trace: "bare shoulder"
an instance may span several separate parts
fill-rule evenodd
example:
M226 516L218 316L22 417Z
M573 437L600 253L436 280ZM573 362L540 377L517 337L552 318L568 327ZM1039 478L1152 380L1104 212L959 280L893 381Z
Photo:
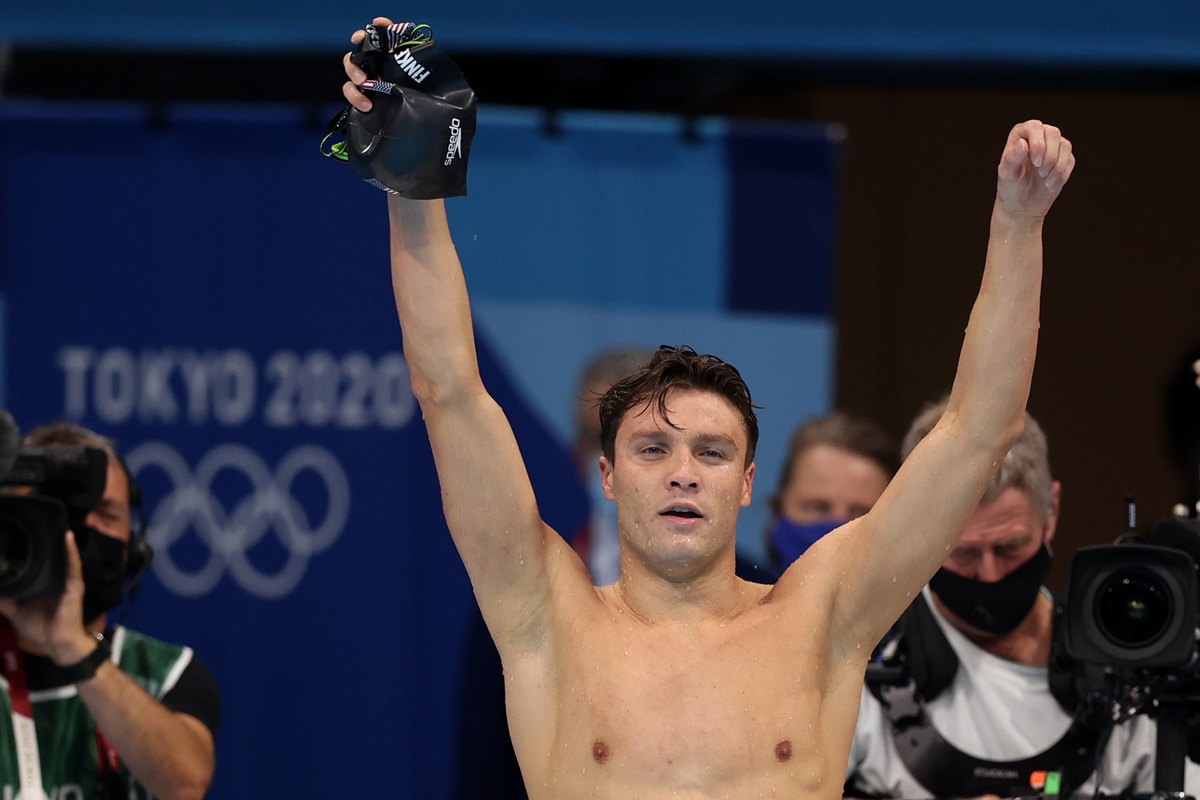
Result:
M864 517L846 523L820 539L786 569L777 582L771 594L771 599L783 606L802 605L816 603L831 610L827 605L832 602L837 591L848 582L856 580L853 567L862 547Z
M588 606L599 606L588 570L568 543L548 525L537 519L536 530L523 533L508 530L498 560L471 559L464 553L464 561L474 566L468 569L481 613L496 646L504 660L519 655L525 659L542 656L555 638L555 631L563 622L588 613ZM515 573L507 591L497 592L488 572L500 568L498 562L503 562Z
M769 598L789 619L800 620L811 629L821 629L833 657L845 656L854 662L865 646L873 646L873 642L866 643L855 619L848 617L848 609L843 599L848 592L864 591L863 582L873 580L863 561L871 559L874 533L866 516L846 524L822 538L784 571Z

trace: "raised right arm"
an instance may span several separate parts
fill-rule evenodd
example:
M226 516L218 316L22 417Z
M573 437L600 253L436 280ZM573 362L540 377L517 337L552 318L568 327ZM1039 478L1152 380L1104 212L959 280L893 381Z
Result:
M450 234L443 201L410 200L392 195L388 196L392 283L413 390L423 413L440 481L444 513L452 536L470 576L482 613L499 645L509 638L536 633L532 629L545 620L544 601L550 588L549 563L556 551L565 559L570 549L542 522L525 467L509 422L482 383L477 362L468 297L463 272ZM356 87L366 77L346 56L346 98L358 108L369 102ZM386 19L377 19L375 24L390 24Z
M421 408L437 468L447 524L469 574L482 612L494 636L500 639L541 618L538 607L548 591L547 547L562 540L541 521L532 488L511 427L497 403L486 391L479 374L465 280L450 236L443 201L418 201L389 196L393 288L413 390Z

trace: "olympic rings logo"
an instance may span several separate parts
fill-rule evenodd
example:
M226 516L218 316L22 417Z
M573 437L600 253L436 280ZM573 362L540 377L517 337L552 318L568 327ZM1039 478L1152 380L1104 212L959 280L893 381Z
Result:
M328 450L311 444L298 447L285 454L273 473L256 452L239 444L220 444L204 456L193 471L179 453L168 444L156 440L138 445L127 456L130 471L141 484L143 473L162 472L173 487L154 508L147 519L148 537L155 550L153 572L177 595L200 596L211 592L226 572L247 592L263 599L278 599L290 594L302 580L311 557L329 548L340 536L348 520L350 504L349 481L339 461ZM293 494L293 484L304 473L311 473L323 483L327 501L323 516L315 525L303 504ZM271 533L287 555L279 570L265 571L252 563L249 553ZM199 569L185 569L177 563L171 549L192 532L209 552ZM214 481L231 477L248 483L250 491L227 510L215 491Z

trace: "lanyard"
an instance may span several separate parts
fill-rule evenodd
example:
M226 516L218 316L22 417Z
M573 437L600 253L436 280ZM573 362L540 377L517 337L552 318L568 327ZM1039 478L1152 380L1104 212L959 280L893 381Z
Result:
M121 798L125 787L120 778L119 767L119 757L115 749L97 725L95 730L98 760L98 796L105 798Z
M0 616L0 658L8 681L20 785L20 797L24 800L46 800L40 767L38 747L27 680L17 644L16 633L8 619Z

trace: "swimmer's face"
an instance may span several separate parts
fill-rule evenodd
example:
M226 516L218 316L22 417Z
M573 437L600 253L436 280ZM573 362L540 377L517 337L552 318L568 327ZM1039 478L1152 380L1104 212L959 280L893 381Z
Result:
M755 465L745 465L749 439L743 423L732 403L717 394L699 390L673 390L666 397L669 423L649 403L628 411L616 432L613 463L600 459L605 496L617 502L623 549L623 563L631 557L658 564L679 575L700 569L727 550L732 559L738 509L750 505Z

